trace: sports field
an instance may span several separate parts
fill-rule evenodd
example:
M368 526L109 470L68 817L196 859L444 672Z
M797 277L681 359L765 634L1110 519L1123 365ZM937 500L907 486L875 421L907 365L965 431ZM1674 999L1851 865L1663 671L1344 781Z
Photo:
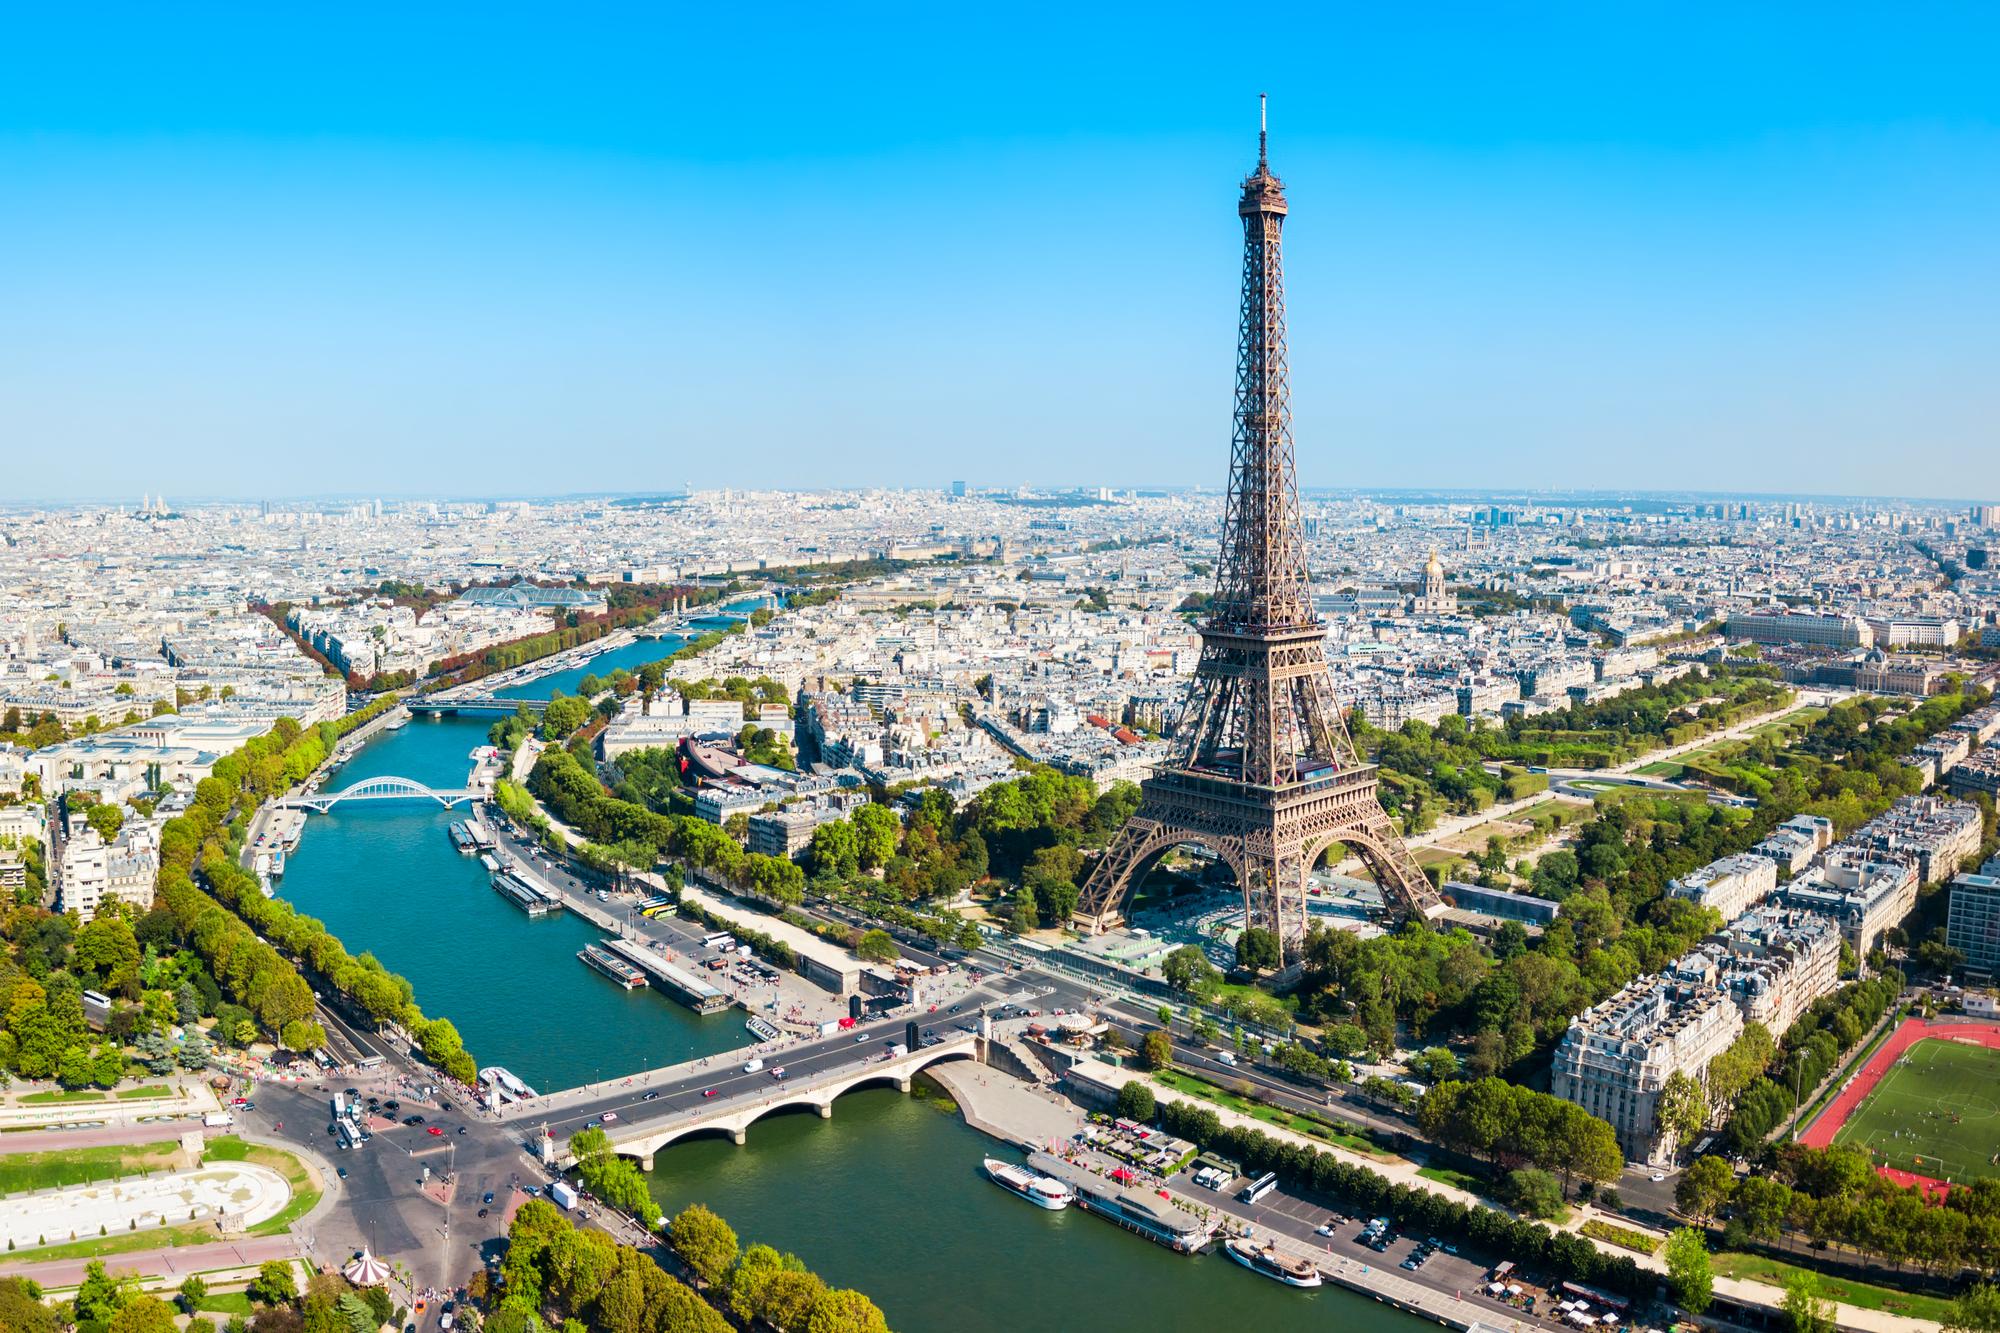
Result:
M1834 1136L1834 1143L1866 1146L1882 1165L1943 1181L1962 1183L1981 1177L2000 1177L2000 1165L1993 1160L2000 1151L2000 1051L1986 1046L1926 1036L1905 1049Z

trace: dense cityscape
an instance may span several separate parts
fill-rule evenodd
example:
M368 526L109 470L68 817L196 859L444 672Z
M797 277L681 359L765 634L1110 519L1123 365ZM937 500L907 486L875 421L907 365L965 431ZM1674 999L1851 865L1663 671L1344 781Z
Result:
M1985 467L1908 427L1875 495L1776 493L1626 448L1634 486L1565 488L1577 450L1509 459L1507 487L1464 485L1408 453L1402 485L1319 485L1362 451L1308 432L1293 400L1342 393L1291 328L1326 292L1292 218L1324 206L1324 184L1294 182L1264 99L1203 206L1229 217L1236 307L1232 412L1192 486L1075 448L1088 483L1018 478L1036 459L926 439L923 460L965 480L879 482L869 440L834 408L793 469L840 457L854 484L810 485L746 434L615 466L571 435L536 447L570 471L513 476L501 448L449 447L456 492L349 464L338 486L285 488L187 451L170 494L121 492L140 466L56 484L75 442L20 414L22 488L0 515L0 1333L671 1333L1450 1326L1471 1333L2000 1333L2000 514ZM772 357L840 341L769 328Z

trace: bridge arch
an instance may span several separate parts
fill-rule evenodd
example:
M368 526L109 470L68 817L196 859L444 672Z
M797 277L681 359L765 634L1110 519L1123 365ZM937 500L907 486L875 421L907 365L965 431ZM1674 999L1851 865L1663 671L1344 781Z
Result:
M831 1118L833 1102L848 1092L884 1084L906 1092L913 1077L924 1069L949 1060L978 1060L977 1044L969 1041L930 1051L896 1062L893 1068L866 1067L845 1078L821 1086L800 1088L770 1101L678 1125L666 1125L623 1142L614 1142L612 1150L619 1155L636 1158L650 1171L656 1152L681 1140L712 1133L726 1134L739 1145L746 1143L749 1126L775 1113L804 1107L817 1111L822 1118Z
M307 807L325 813L347 799L377 800L405 798L430 799L447 809L472 800L474 793L467 791L437 791L420 782L394 775L380 775L357 782L338 792L325 792L293 798L281 804Z

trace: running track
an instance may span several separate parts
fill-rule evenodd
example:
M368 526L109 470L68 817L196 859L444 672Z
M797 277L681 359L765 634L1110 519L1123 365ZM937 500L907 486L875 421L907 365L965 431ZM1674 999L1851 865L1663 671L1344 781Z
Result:
M2000 1025L1984 1020L1959 1018L1928 1020L1913 1018L1904 1021L1872 1055L1862 1070L1844 1086L1834 1100L1800 1135L1800 1142L1815 1148L1827 1147L1854 1112L1894 1064L1915 1043L1929 1037L1975 1043L2000 1050ZM1882 1171L1901 1184L1921 1184L1943 1188L1943 1183L1903 1171Z

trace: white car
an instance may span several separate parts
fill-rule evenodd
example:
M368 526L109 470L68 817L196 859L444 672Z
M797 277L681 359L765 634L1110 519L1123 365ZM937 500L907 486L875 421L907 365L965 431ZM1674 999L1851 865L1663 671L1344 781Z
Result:
M1650 1179L1653 1183L1663 1183L1666 1179L1666 1173L1657 1171L1651 1174Z
M616 1112L608 1111L602 1117L603 1123L607 1124L614 1123L618 1120L618 1116Z

